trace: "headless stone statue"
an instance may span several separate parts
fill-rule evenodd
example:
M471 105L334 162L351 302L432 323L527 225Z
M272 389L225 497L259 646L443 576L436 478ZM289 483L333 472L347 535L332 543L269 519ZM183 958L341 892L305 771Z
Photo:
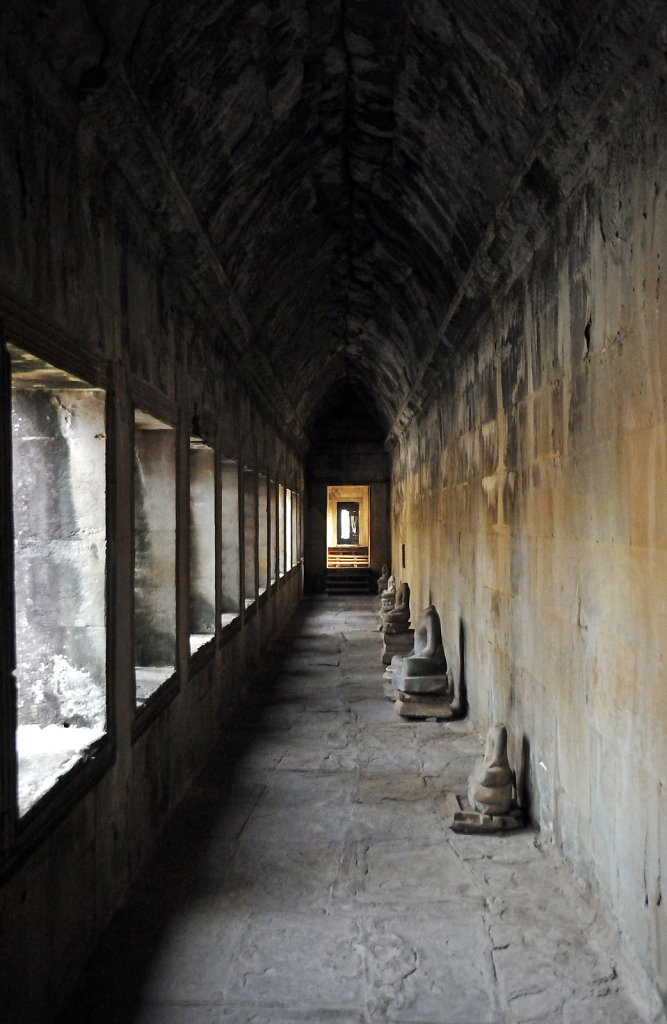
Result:
M409 629L410 609L410 589L408 583L403 581L399 586L396 592L394 607L385 613L385 633L400 633L405 632Z
M468 796L471 807L484 814L504 814L508 812L512 803L513 775L507 757L507 730L503 724L497 723L490 728L487 734L484 757L476 766L469 779Z
M389 571L387 566L383 564L380 577L378 578L377 585L378 594L381 594L387 589L389 576Z
M402 582L396 592L394 605L383 613L382 624L383 642L382 665L389 666L394 656L411 652L413 645L413 630L409 628L410 612L410 588L406 582Z
M513 800L513 792L515 781L514 773L510 767L507 754L507 731L504 724L496 723L487 732L484 757L475 766L468 783L468 800L472 810L455 813L451 828L457 832L471 833L504 831L518 827L522 822L521 812Z
M440 619L435 607L431 605L421 614L415 634L414 651L406 657L393 657L390 671L385 676L385 695L389 696L392 687L396 713L405 718L435 718L448 720L463 715L463 710L449 670L442 641Z
M386 589L380 594L380 610L378 614L379 622L378 631L384 631L385 619L386 614L394 607L396 596L396 590L395 579L392 574L388 579Z
M415 634L413 653L405 657L392 659L393 684L396 689L406 693L428 693L445 694L448 689L447 663L441 636L440 618L435 608L432 604L422 613Z

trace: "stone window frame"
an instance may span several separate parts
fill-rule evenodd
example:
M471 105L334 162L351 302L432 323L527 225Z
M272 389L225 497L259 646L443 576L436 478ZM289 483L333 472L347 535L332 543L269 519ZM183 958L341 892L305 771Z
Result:
M13 679L15 664L15 624L13 519L11 365L7 344L12 345L103 392L106 424L105 453L105 535L107 552L114 549L116 533L116 499L115 468L116 462L114 384L112 363L92 349L87 339L74 336L3 298L0 302L0 620L4 628L0 647L0 859L6 868L33 848L73 804L94 786L112 765L116 743L114 627L115 623L113 567L107 553L104 589L106 685L105 689L106 721L103 735L82 753L81 757L23 814L19 815L15 731L17 724L17 694Z

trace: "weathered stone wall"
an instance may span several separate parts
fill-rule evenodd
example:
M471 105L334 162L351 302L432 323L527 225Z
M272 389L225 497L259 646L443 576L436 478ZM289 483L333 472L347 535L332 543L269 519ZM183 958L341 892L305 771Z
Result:
M398 565L403 542L414 610L433 600L442 617L445 647L454 672L465 677L471 717L481 731L500 719L508 724L516 766L526 757L525 796L532 814L583 876L598 884L624 934L664 993L667 989L667 912L663 896L667 843L667 693L665 685L667 545L667 330L662 277L667 241L666 164L659 111L661 85L656 78L639 99L631 96L607 141L590 139L578 186L561 203L531 260L516 272L508 289L492 294L488 312L470 330L468 354L459 359L402 438L395 453L392 492L393 564Z

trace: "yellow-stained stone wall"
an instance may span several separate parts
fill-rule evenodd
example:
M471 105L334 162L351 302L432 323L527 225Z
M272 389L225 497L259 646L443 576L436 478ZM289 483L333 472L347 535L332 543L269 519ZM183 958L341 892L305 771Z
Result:
M617 142L595 149L588 172L555 214L550 233L507 290L492 297L489 313L481 317L450 378L439 382L430 401L406 431L394 453L392 496L392 565L399 565L403 543L414 612L433 601L441 614L446 651L455 673L464 675L472 719L481 732L498 719L508 724L512 758L525 779L525 797L534 818L562 849L581 875L599 886L621 930L664 991L667 987L667 912L663 898L667 852L667 330L661 268L667 254L664 147L649 126L650 112L636 107L617 128Z

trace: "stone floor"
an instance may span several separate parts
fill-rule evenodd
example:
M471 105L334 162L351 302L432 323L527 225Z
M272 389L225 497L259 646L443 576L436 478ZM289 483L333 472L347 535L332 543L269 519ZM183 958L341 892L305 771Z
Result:
M185 1024L391 1021L418 1024L470 1024L537 1021L576 1024L634 1024L662 1019L656 1006L650 1009L637 975L629 967L603 910L584 896L551 848L542 849L534 829L497 838L454 835L448 827L456 792L462 793L482 743L467 723L408 722L399 718L381 692L380 635L374 631L376 598L321 598L306 602L279 644L266 707L239 730L234 759L222 752L193 789L129 906L118 917L85 971L82 988L60 1019L75 1024Z

